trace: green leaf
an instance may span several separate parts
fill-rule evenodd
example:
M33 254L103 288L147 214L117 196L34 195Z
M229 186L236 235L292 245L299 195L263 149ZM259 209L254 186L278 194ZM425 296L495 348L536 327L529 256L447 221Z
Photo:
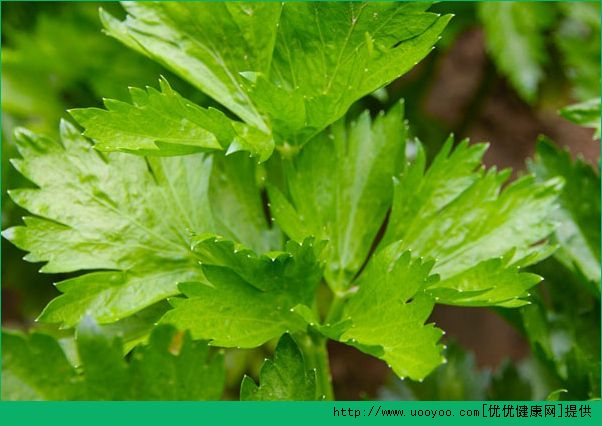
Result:
M564 72L572 84L572 92L578 100L583 101L593 98L598 98L600 94L600 69L601 57L600 24L600 6L597 2L561 3L556 4L563 16L559 26L554 33L554 37Z
M288 243L285 251L275 251L259 256L251 250L233 242L209 236L199 236L192 239L192 250L200 256L203 265L209 265L226 267L230 269L251 285L262 291L276 290L283 286L283 281L288 281L292 290L297 285L294 280L304 280L303 274L309 274L306 278L309 282L319 279L318 274L321 270L316 262L316 257L321 251L324 243L315 245L312 239L308 238L300 245L293 242Z
M256 347L287 332L302 331L307 323L292 309L299 304L313 306L316 287L322 275L321 267L316 258L321 250L322 243L316 247L310 238L299 244L289 241L285 252L273 252L259 256L247 249L239 247L228 241L209 238L196 243L194 247L203 260L203 271L210 284L192 283L180 284L179 289L187 298L174 298L170 300L175 308L164 315L162 322L173 324L179 328L190 330L194 338L209 340L213 346L249 348Z
M128 15L124 21L120 21L103 12L101 16L107 33L132 48L159 62L193 84L239 117L253 134L272 135L277 145L299 145L306 142L344 114L354 102L387 84L408 71L430 52L450 17L425 12L429 3L350 3L192 3L188 4L162 3L125 4ZM247 149L255 152L268 143L249 140L246 147L236 143L230 144L230 150ZM119 149L136 147L138 142L112 142L112 147Z
M445 401L456 400L461 401L472 400L481 401L485 399L491 373L487 370L478 370L473 353L465 351L457 344L450 344L445 351L446 363L440 366L422 382L418 382L394 378L393 382L380 391L379 396L385 399L401 400Z
M536 98L538 87L544 75L544 67L549 59L546 49L546 36L545 32L555 21L555 9L544 3L512 2L486 2L478 4L478 12L485 31L487 47L499 71L508 78L519 94L528 102L533 102Z
M487 147L483 144L469 145L465 140L452 151L452 139L450 138L425 172L425 153L420 147L415 163L410 166L396 184L393 205L384 240L385 244L401 240L400 251L411 249L416 255L437 260L432 271L442 278L430 290L439 303L475 306L499 306L514 307L526 303L522 299L528 295L527 290L541 280L535 274L522 273L519 269L551 254L551 248L543 241L555 228L550 213L561 187L561 180L557 178L537 184L532 176L524 176L500 189L509 176L509 169L499 173L494 169L485 171L481 165L481 159Z
M29 338L15 332L2 331L2 400L74 400L78 391L75 381L76 374L74 369L69 363L58 342L51 337L43 334L32 334Z
M530 303L522 299L529 296L528 290L540 282L543 278L533 273L520 272L521 265L511 265L510 261L513 252L509 252L509 254L501 258L495 258L479 262L475 265L446 279L440 281L429 288L438 303L466 306L496 306L512 308L521 306Z
M316 385L316 371L307 369L302 353L297 345L289 334L285 334L280 339L276 348L273 361L266 359L261 369L259 386L249 377L245 375L241 384L240 397L241 401L275 401L279 400L288 401L297 401L318 400Z
M429 275L434 262L424 262L420 259L411 259L410 252L400 252L401 243L395 243L382 250L372 258L357 282L358 290L344 305L342 316L343 321L351 322L337 339L386 361L397 375L402 378L408 377L418 380L422 379L444 361L438 342L443 332L432 324L424 325L433 310L434 302L423 290L435 282L438 277Z
M583 102L567 106L563 108L559 111L562 116L568 120L583 126L595 129L594 139L600 139L601 114L600 105L600 98L596 98Z
M165 300L162 301L148 307L132 315L115 322L101 325L104 332L111 334L118 335L122 338L124 346L124 353L129 353L132 349L141 344L146 344L152 331L157 323L167 310L171 309L171 305Z
M50 323L58 323L65 327L72 327L86 314L93 315L99 322L110 323L131 316L150 305L178 293L177 286L178 282L186 282L192 280L205 281L200 269L191 261L189 265L183 263L164 261L156 264L148 263L143 266L146 270L138 272L130 271L93 272L56 283L56 288L63 294L50 302L39 316L38 321Z
M269 229L262 198L260 194L260 187L262 168L243 153L235 153L225 157L217 155L213 157L213 164L209 187L209 202L219 234L229 239L243 243L257 252L266 252L282 246L282 237L278 229L274 228Z
M123 357L121 340L108 335L103 334L99 326L89 317L85 317L78 326L76 332L76 341L79 358L85 379L82 384L82 392L89 400L128 400L128 393L134 390L129 388L128 365Z
M178 293L177 282L205 281L196 255L189 249L190 233L219 232L243 242L248 235L256 245L262 245L261 238L251 234L232 235L232 227L226 229L213 219L214 215L221 217L222 205L212 206L208 200L212 159L199 154L183 157L145 159L122 154L100 154L91 149L90 143L65 121L61 126L62 144L23 130L17 132L17 144L23 159L13 160L13 165L39 188L13 190L10 195L16 203L37 217L25 217L25 225L4 230L3 235L20 248L29 251L26 260L33 262L46 262L41 271L55 273L82 270L99 270L91 274L78 276L56 285L65 294L51 302L41 315L40 320L74 326L86 312L102 323L112 322L132 314L156 302ZM246 202L256 196L258 204L261 196L256 186L247 184ZM229 207L232 212L225 218L239 220L237 198ZM229 188L222 187L222 197L228 197ZM245 225L237 225L237 229L243 230Z
M210 355L206 342L193 342L188 334L179 332L170 327L160 326L153 331L148 346L137 347L129 362L124 359L121 338L108 334L87 316L78 326L76 340L80 364L76 368L70 364L57 341L48 335L37 333L26 336L20 333L3 331L3 376L2 399L7 400L218 400L223 392L225 376L223 355L219 354Z
M399 3L310 2L306 3L284 3L270 71L265 85L272 85L271 91L279 94L270 96L277 101L265 109L272 120L276 132L286 141L295 144L302 144L329 124L342 117L355 101L373 92L408 71L430 52L451 17L423 12L429 7L429 3ZM280 128L278 120L286 123L292 112L286 110L292 105L297 106L295 116L305 118L290 128ZM278 111L286 111L284 117Z
M291 160L284 160L288 198L275 187L269 187L271 212L278 224L289 237L300 242L310 234L321 240L328 240L326 280L336 292L345 289L366 260L372 244L385 218L393 197L393 177L399 175L404 162L406 127L403 118L403 104L398 104L386 114L381 114L372 122L367 111L347 127L341 121L336 123L329 131L322 134L307 144L300 153Z
M599 299L600 291L600 176L593 168L580 158L573 162L568 151L563 151L547 139L542 138L538 143L535 159L528 166L536 175L539 180L546 180L555 177L562 177L565 181L565 186L560 195L559 203L560 207L553 212L553 218L560 223L554 235L560 247L555 253L555 257L578 276L583 278L585 282Z
M96 142L95 148L104 151L117 151L135 153L141 155L179 155L205 151L222 150L234 145L258 155L263 161L272 153L273 141L266 134L263 140L244 123L230 120L220 111L213 108L204 109L183 98L171 88L165 79L160 80L161 92L147 86L147 91L130 87L132 104L114 100L104 99L106 110L95 108L74 109L69 111L77 122L86 129L84 134Z
M181 231L189 228L203 232L209 225L206 220L211 215L197 214L207 209L200 196L196 201L176 198L177 194L169 192L154 181L145 160L123 155L102 156L90 149L90 144L70 125L62 123L62 144L24 131L17 133L17 143L23 159L12 161L16 168L40 188L36 189L18 189L10 193L16 203L39 217L26 217L25 225L6 230L3 235L21 248L30 252L25 259L34 262L47 261L41 271L53 273L92 269L119 270L99 272L74 278L57 285L66 294L52 302L42 315L40 319L70 326L76 324L84 313L90 311L101 323L114 321L177 292L177 281L201 279L202 274L190 252ZM196 168L199 195L206 191L210 162L201 156L175 160L184 167ZM183 209L163 210L164 205L178 206L178 202L185 202ZM154 165L159 170L165 162L159 159ZM170 176L178 183L176 178L186 174L185 168L180 175ZM192 211L196 217L191 220L188 216Z
M275 3L124 3L128 17L122 22L101 11L101 18L108 34L143 53L181 76L239 116L244 121L264 131L268 130L263 119L241 86L243 79L239 73L246 71L266 72L269 68L282 5Z
M136 393L134 400L219 400L222 395L225 383L225 369L223 353L211 353L208 345L204 342L192 340L189 332L181 332L167 326L158 326L153 330L147 346L141 346L134 351L130 365L132 373L132 386Z

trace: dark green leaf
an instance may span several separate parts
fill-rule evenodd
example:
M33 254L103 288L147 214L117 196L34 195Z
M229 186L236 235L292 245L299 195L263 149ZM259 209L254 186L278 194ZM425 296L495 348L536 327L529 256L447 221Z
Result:
M519 371L513 363L505 361L499 371L495 373L492 379L491 386L488 392L488 399L493 400L520 401L529 400L532 398L532 388L528 381L521 375Z
M554 34L556 45L561 55L561 61L566 75L572 83L574 96L582 102L592 98L598 98L600 94L600 72L601 56L600 33L600 4L596 2L560 2L556 4L562 13L563 17L558 28Z
M545 31L554 23L555 15L555 9L548 4L543 3L519 2L484 2L478 4L479 17L484 27L488 49L492 56L499 71L507 77L520 95L526 100L530 102L534 101L537 93L538 87L544 75L543 67L549 59L546 49L546 36Z
M261 369L259 386L248 376L244 377L241 386L240 399L244 401L256 400L271 401L301 401L322 399L317 395L316 382L316 370L307 370L301 351L289 334L285 334L281 338L276 348L273 361L266 359Z
M171 298L174 308L164 316L163 321L191 331L194 338L210 340L212 345L226 347L256 347L287 332L301 331L306 328L306 321L291 309L300 304L313 306L316 287L321 277L321 268L316 258L321 250L321 243L316 248L311 238L300 244L289 241L286 252L273 252L260 256L230 242L212 238L198 242L194 247L203 260L203 271L210 284L186 283L180 285L179 289L187 298Z
M80 364L76 368L70 364L57 341L48 335L34 333L29 336L11 332L3 332L3 375L2 398L6 400L213 400L221 398L225 378L224 363L222 354L210 355L206 342L193 342L189 335L166 326L157 327L151 335L148 345L136 348L129 362L124 359L121 339L104 331L87 316L77 328L76 341Z
M556 177L562 177L565 181L565 186L559 198L560 208L555 210L553 214L554 219L559 222L559 226L554 235L559 247L554 256L567 267L583 278L599 299L600 288L600 176L593 168L581 159L572 161L569 151L563 151L554 145L551 141L542 138L538 143L535 160L528 165L540 181Z

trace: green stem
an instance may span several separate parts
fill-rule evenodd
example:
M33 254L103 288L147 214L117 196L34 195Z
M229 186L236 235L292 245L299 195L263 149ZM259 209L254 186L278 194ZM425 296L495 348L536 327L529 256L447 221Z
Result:
M310 329L308 333L298 336L298 343L303 352L305 361L307 366L316 370L316 383L318 392L327 400L334 400L334 394L327 347L328 339L314 330ZM325 320L325 324L329 325L336 321L340 318L346 296L346 293L337 293L335 292L327 314Z
M310 331L310 333L304 335L298 340L303 352L307 366L316 370L316 383L319 394L324 396L325 400L333 400L334 396L328 354L326 345L327 339L315 333Z
M325 319L325 325L329 325L336 321L340 318L345 299L345 295L336 293L334 293L333 299L330 306Z

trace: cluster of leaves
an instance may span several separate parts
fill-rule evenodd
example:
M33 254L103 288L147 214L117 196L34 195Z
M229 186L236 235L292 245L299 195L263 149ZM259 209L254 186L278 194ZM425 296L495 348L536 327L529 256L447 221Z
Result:
M223 395L225 381L225 366L223 353L214 350L204 341L192 340L190 334L165 325L154 327L146 345L136 347L124 360L124 353L129 352L120 337L102 328L90 317L85 317L76 328L74 339L57 339L48 333L36 332L29 335L3 330L2 337L4 342L2 398L12 400L189 400L217 400ZM307 369L301 352L290 335L284 334L275 349L274 361L266 359L261 370L259 387L248 375L243 378L240 391L240 400L319 400L316 384L316 371Z
M136 348L127 361L123 357L124 350L121 339L102 330L94 321L87 317L82 320L76 331L77 354L70 359L66 352L52 336L40 332L27 336L12 332L3 332L3 399L50 400L212 400L220 399L224 384L224 368L223 355L218 353L212 354L206 342L192 341L189 334L180 332L168 326L157 327L151 335L147 345Z
M426 154L418 142L412 162L405 157L407 130L402 103L373 118L366 112L353 121L343 118L351 104L406 72L432 49L450 17L427 12L426 3L125 3L128 14L124 21L100 12L107 33L133 49L159 63L210 96L217 105L204 107L182 96L163 78L159 90L130 88L131 103L105 99L105 108L74 109L70 114L85 129L84 134L63 120L58 141L20 128L14 137L21 157L12 161L15 168L37 187L11 190L14 202L31 213L23 225L6 229L2 235L27 252L26 261L45 262L42 273L87 272L56 284L61 294L43 310L38 320L68 328L79 326L76 337L79 360L70 361L48 336L7 335L4 345L10 354L3 362L6 398L81 399L217 399L223 388L223 368L219 354L207 362L208 345L225 348L254 348L280 338L274 361L265 361L258 387L248 378L242 382L241 399L331 399L324 345L327 339L340 341L387 362L398 377L421 380L445 361L439 341L444 332L427 321L435 304L516 308L526 305L530 290L542 277L522 269L549 256L555 248L546 241L555 228L551 212L562 187L562 173L522 177L508 184L510 171L484 170L482 161L487 145L449 140L427 168ZM47 351L53 353L55 374L37 379L36 360ZM139 333L125 334L121 325L152 310L154 316ZM588 259L574 261L576 244L561 253L587 276L592 273ZM122 385L109 392L94 371L113 371ZM177 378L184 373L199 382L214 381L211 387L180 386ZM123 337L116 341L86 317L119 330ZM190 337L161 324L149 335L155 321L189 331ZM128 364L121 356L137 344ZM156 367L167 375L157 378L150 371ZM326 302L316 295L330 291ZM560 245L567 235L557 232Z

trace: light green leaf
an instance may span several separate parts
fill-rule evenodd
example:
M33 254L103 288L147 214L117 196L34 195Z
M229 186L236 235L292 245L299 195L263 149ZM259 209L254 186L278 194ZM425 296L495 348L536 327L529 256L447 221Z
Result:
M151 336L148 346L137 347L128 363L123 357L123 349L120 338L107 333L88 317L83 320L78 327L76 335L77 350L80 362L77 369L69 363L58 342L50 336L38 333L28 336L14 332L3 332L3 376L2 399L7 400L215 400L221 397L225 379L224 363L222 354L210 355L206 342L193 342L188 335L166 326L156 327Z
M280 94L271 98L276 100L272 108L264 108L272 120L277 133L286 141L295 144L302 144L318 132L344 115L353 102L387 84L408 71L430 52L451 17L423 12L429 7L429 3L308 2L304 3L284 3L269 78L273 91ZM299 125L286 128L279 127L278 119L286 123L286 118L291 115L285 108L299 105L295 115L305 118L298 121ZM282 118L279 110L287 112Z
M42 314L41 319L73 327L86 312L103 323L116 321L156 302L178 293L177 282L204 281L198 260L189 247L190 233L216 231L232 237L231 228L225 229L214 221L213 214L223 217L219 223L228 223L220 213L223 206L210 206L208 198L212 159L201 155L167 158L158 157L147 160L123 154L100 154L68 123L61 125L62 143L19 130L16 139L22 158L13 161L14 167L39 187L35 189L17 189L10 193L16 203L37 217L25 217L25 225L4 230L3 235L21 248L30 252L25 259L32 262L47 262L42 268L43 272L70 272L78 270L101 270L92 274L80 276L58 284L58 289L66 293L53 301ZM247 200L260 197L258 188L249 183ZM225 218L237 220L238 205L235 199L230 207L233 212ZM243 243L247 234L232 236ZM222 188L223 197L227 197L228 188ZM261 240L257 237L254 244L261 245ZM244 231L244 224L236 228Z
M517 91L526 101L533 102L536 98L538 87L544 75L543 67L549 60L546 48L546 38L545 31L553 24L555 17L555 10L550 4L542 3L518 2L485 2L478 4L478 12L485 31L487 47L499 71L508 78Z
M269 187L271 212L276 221L288 236L298 241L310 235L331 242L327 247L327 265L326 278L332 289L339 291L345 289L363 264L390 207L393 195L393 177L399 175L404 163L406 128L403 118L403 104L398 104L386 114L381 114L372 122L367 111L348 127L339 121L329 130L308 143L294 159L285 161L285 177L289 194L288 198L274 187Z
M18 189L10 193L16 203L39 217L25 218L25 225L6 230L3 235L28 253L26 260L34 262L47 261L41 271L54 273L94 269L119 270L95 273L91 276L81 276L60 284L58 288L69 293L53 301L40 318L73 327L85 312L89 312L101 322L111 322L135 312L157 301L177 293L177 281L202 279L202 274L187 246L186 229L207 231L209 214L203 200L210 170L210 161L201 156L173 159L184 167L181 174L169 176L177 186L179 177L186 176L186 168L193 168L197 174L195 192L199 197L189 198L192 194L177 194L155 182L144 159L118 154L104 157L91 150L90 144L70 125L62 123L62 144L24 131L18 132L17 141L23 159L14 160L13 164L25 176L37 185L39 189ZM165 160L155 161L155 168L160 169ZM179 202L184 203L185 209L176 208ZM164 205L175 207L165 212Z
M159 62L193 84L242 119L252 136L239 138L242 143L231 143L230 151L241 149L262 153L262 160L269 154L269 135L273 135L276 144L284 147L303 144L342 116L354 102L389 83L409 70L430 52L450 17L425 12L429 3L194 3L157 3L124 3L129 16L124 21L120 21L103 12L101 16L108 34ZM137 141L121 142L112 140L112 149L131 148L138 145Z
M510 175L508 170L498 173L493 169L486 171L481 167L481 159L486 147L483 143L470 146L465 140L452 151L452 139L450 138L425 172L425 153L420 147L415 163L410 166L396 185L393 205L384 242L401 241L400 251L410 249L419 256L436 259L433 272L440 275L441 280L430 289L440 303L477 306L495 305L513 307L523 304L527 289L540 281L537 276L520 272L519 268L533 263L551 254L550 247L542 242L554 229L551 211L562 184L558 178L537 184L532 176L523 177L500 189Z
M444 361L438 342L443 333L432 324L424 325L433 310L434 302L423 290L437 281L437 277L429 274L434 262L424 262L420 259L412 259L408 251L401 253L401 243L395 243L382 250L372 258L357 283L359 289L344 306L342 318L353 323L340 335L339 340L386 361L397 375L402 378L407 377L418 380L423 378Z
M241 384L240 397L242 401L258 400L265 401L303 401L320 399L317 394L316 383L316 370L307 370L302 353L297 345L288 333L281 337L276 348L273 361L266 359L261 369L259 386L249 377L245 375Z
M56 284L57 289L63 294L50 302L39 316L38 321L61 324L65 327L72 327L86 314L92 315L101 323L111 323L134 314L156 302L178 293L177 286L178 282L197 281L205 281L201 271L192 260L188 262L181 262L165 260L154 264L150 262L144 265L145 270L94 272L62 281Z
M190 330L194 338L209 340L212 345L226 347L256 347L285 333L303 330L307 323L292 309L299 304L313 306L316 287L322 275L321 268L316 258L323 244L315 245L310 238L300 244L290 241L287 245L286 252L274 252L259 256L230 242L210 238L196 243L195 250L203 260L203 271L210 284L192 283L180 284L179 289L187 298L174 298L170 300L174 308L163 317L162 322L173 324L182 329Z
M250 71L266 72L269 68L282 4L274 3L176 3L149 2L145 3L123 3L128 15L125 21L121 22L101 11L101 18L108 34L145 54L187 80L236 114L245 122L263 131L268 131L266 124L241 85L243 80L239 72Z
M578 277L582 278L592 291L599 297L601 272L600 263L600 176L593 168L580 158L573 162L568 151L563 151L547 139L541 138L538 144L535 160L529 164L529 168L533 171L539 180L546 180L555 177L562 177L566 183L559 200L560 208L554 211L553 217L560 223L554 235L560 247L554 256L568 268L576 273Z
M21 206L42 218L32 219L32 227L41 223L46 225L46 236L19 226L5 233L19 245L28 244L33 253L28 256L30 261L48 261L44 268L44 272L67 272L79 269L131 269L143 258L174 258L185 257L189 251L183 242L188 238L172 228L202 232L210 226L210 214L198 214L197 212L207 213L206 196L211 161L202 156L192 156L174 161L156 160L154 167L160 177L156 179L148 170L149 165L145 160L125 155L100 155L91 149L90 143L79 135L76 129L64 121L61 129L62 143L41 137L24 130L18 130L16 137L19 151L23 158L13 160L13 165L40 188L12 190L11 197ZM195 167L196 185L187 193L176 192L189 182L183 180L193 174L189 169ZM163 165L169 165L169 172L178 166L183 167L179 174L164 174ZM175 208L157 214L157 206L171 205ZM86 248L83 243L87 240L98 245ZM53 242L51 234L62 234ZM168 184L179 185L172 188Z
M418 382L407 380L400 380L396 378L379 392L379 398L390 400L449 401L453 400L464 401L470 400L481 401L486 398L486 390L490 380L490 371L477 369L474 353L463 350L458 344L450 344L444 353L448 363L440 366L422 382Z
M599 97L581 103L573 104L563 108L559 111L562 116L568 120L583 126L595 129L594 139L600 139L601 113L600 98Z
M147 91L135 88L130 88L132 104L114 100L104 99L106 110L95 108L74 109L69 112L85 130L84 134L96 142L95 148L104 151L134 152L140 155L179 155L205 151L222 150L234 144L254 153L264 160L271 154L273 142L269 136L265 135L264 142L256 138L251 141L243 140L244 135L255 136L244 123L233 121L214 108L204 109L183 98L171 88L165 79L160 80L161 92L147 86Z
M526 303L523 299L529 296L528 290L543 280L541 277L532 273L520 272L520 266L510 264L512 252L501 258L494 258L482 261L477 264L431 286L428 290L434 295L437 302L455 305L468 306L475 306L492 305L509 308L522 306Z

